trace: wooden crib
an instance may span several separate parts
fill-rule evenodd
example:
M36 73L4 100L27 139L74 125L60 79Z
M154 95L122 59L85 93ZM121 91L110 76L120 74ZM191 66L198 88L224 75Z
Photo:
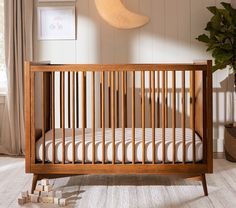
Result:
M32 191L34 189L38 180L45 177L52 178L83 174L180 174L201 180L203 185L204 194L208 196L205 174L213 172L212 105L212 61L202 63L184 64L115 64L104 65L100 64L53 65L25 62L25 134L26 152L25 161L26 173L33 173Z

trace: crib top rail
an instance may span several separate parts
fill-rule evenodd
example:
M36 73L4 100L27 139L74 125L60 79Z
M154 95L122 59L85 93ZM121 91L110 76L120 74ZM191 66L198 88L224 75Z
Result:
M31 63L31 71L36 72L44 72L61 71L59 72L68 71L72 72L75 71L79 71L83 72L88 71L94 72L99 71L99 72L106 71L121 71L119 72L126 71L166 71L164 70L171 71L205 71L208 69L207 64L207 62L203 62L199 63L192 63L194 64L186 63L181 63L173 64L175 63L165 64L47 64L35 63Z

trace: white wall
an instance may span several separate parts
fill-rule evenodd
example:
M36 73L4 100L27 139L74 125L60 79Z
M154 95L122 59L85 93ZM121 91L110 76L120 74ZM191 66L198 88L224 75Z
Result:
M101 19L96 10L94 0L77 0L76 4L77 14L77 40L63 41L38 41L35 34L35 61L49 60L53 63L145 63L178 62L191 62L197 59L208 59L212 57L205 52L205 46L197 41L195 38L204 31L205 26L210 17L210 14L205 7L212 5L220 5L221 0L124 0L125 5L132 10L142 13L149 16L151 20L149 24L139 29L129 30L120 30L113 28L108 25ZM215 151L223 151L223 125L228 120L232 120L234 110L233 105L229 105L233 98L232 87L227 79L228 71L226 70L214 74L214 129ZM43 6L49 4L39 4ZM64 5L58 3L55 5ZM37 27L35 23L35 31Z

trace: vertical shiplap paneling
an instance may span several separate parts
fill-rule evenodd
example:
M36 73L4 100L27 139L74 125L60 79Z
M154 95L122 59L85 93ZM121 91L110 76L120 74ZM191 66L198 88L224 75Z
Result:
M92 23L91 27L89 29L89 40L90 38L89 45L89 63L102 63L101 54L101 28L101 24L102 20L99 14L98 14L94 0L90 0L89 7L89 12ZM100 73L95 73L95 87L96 85L95 89L95 103L97 103L95 106L95 127L99 127L100 125L100 112L99 114L100 108L100 101L101 103L100 96Z
M151 22L153 30L152 35L153 42L153 46L151 48L153 54L152 55L153 59L152 62L156 63L160 63L163 62L164 56L163 49L165 44L164 39L165 41L165 17L166 19L165 12L165 0L153 0L152 3L152 10L150 18L151 18ZM161 48L162 50L159 49Z
M90 21L87 22L88 36L87 46L88 54L88 62L89 64L102 63L101 46L101 18L98 13L95 5L94 0L89 0L88 3L88 17ZM87 73L87 84L86 82L87 90L87 103L91 103L91 92L90 88L91 84L91 73ZM90 106L88 106L87 111L87 117L88 127L91 127L91 110ZM100 100L99 87L95 87L95 101L99 104ZM100 77L99 74L95 74L95 86L99 86L99 81ZM95 117L96 125L99 125L100 118L100 114L96 113ZM98 104L97 106L96 104L95 111L95 112L99 112L100 108Z
M220 152L225 151L223 150L224 134L224 124L233 121L233 116L235 115L236 116L235 110L235 106L233 86L233 76L231 76L228 68L224 70L219 70L213 74L214 83L213 83L215 91L213 95L213 99L214 121L217 128L214 128L214 138L218 138L215 143L215 149ZM219 3L223 2L219 0L214 0L216 1L216 5L217 7L221 7L223 6ZM228 0L223 1L229 3L232 1Z
M150 23L140 28L140 44L142 44L142 47L140 47L140 53L139 51L140 57L140 63L152 63L153 59L152 57L153 55L152 47L153 43L153 37L152 35L153 31L153 27L154 23L153 23L152 19L150 19ZM150 95L148 90L150 81L149 78L149 72L146 72L145 75L145 87L147 94L146 92L145 107L146 105L145 122L147 127L151 127L150 124L150 119L148 118L151 118L150 112L150 108L151 106L149 103L149 99ZM151 17L153 12L152 7L153 0L147 0L143 1L141 0L140 3L140 13L141 13L147 16Z
M89 27L92 21L89 16L89 1L79 0L77 0L76 4L77 14L77 31L76 50L76 62L79 63L88 63L89 61L89 56L90 58L88 45L89 41Z
M140 13L142 14L150 17L150 23L144 26L139 29L140 33L139 42L140 40L140 49L139 53L140 58L139 59L140 63L152 63L153 59L152 57L153 55L152 47L153 43L153 38L154 40L153 33L153 25L155 24L153 20L151 19L152 15L152 12L156 12L152 9L153 0L144 0L146 1L141 0L140 3Z
M178 0L177 7L178 27L177 33L178 37L178 51L179 49L178 58L178 62L182 61L183 62L191 62L193 61L191 55L191 29L191 17L190 19L191 11L191 7L190 0Z
M198 0L200 1L191 0L191 45L192 57L196 59L201 59L201 60L205 59L209 57L209 54L207 54L205 49L206 49L205 45L196 40L197 37L204 32L204 27L205 29L206 24L210 17L210 15L206 8L206 6L213 5L215 4L215 0Z
M179 55L178 46L178 4L178 0L166 0L165 3L165 45L164 49L165 59L164 57L165 62L174 62L178 61L178 53Z
M89 41L89 30L90 26L92 23L92 21L89 16L89 1L79 0L76 1L77 17L77 31L76 50L76 63L82 64L83 63L88 63L90 55L89 54L89 49L88 45ZM79 88L77 89L79 93L79 124L81 128L82 119L81 114L82 107L81 102L82 93L81 95L81 82L82 76L80 72L78 77L79 81Z
M165 46L165 17L166 19L165 10L165 0L158 0L156 1L152 1L152 6L151 21L153 25L153 35L152 33L153 39L153 44L152 48L153 56L152 54L153 59L153 63L162 63L165 56L163 52L163 50ZM156 122L158 118L160 121L161 119L156 117ZM162 50L159 49L161 48Z
M101 41L101 46L100 50L101 56L101 63L107 64L112 63L114 63L115 58L114 60L115 52L114 54L115 44L114 38L115 36L115 32L114 28L109 25L109 24L102 20L101 23L101 33L100 40L97 41ZM107 78L108 78L106 73L105 80L105 103L108 104L108 98ZM106 105L105 120L105 125L108 126L109 113L108 112L108 108Z
M140 28L136 28L131 30L126 30L125 36L126 35L128 39L127 45L125 47L127 50L127 63L140 63ZM126 0L125 2L124 0L124 4L129 10L140 13L140 2L143 0L134 0L136 1L130 0ZM131 109L131 83L132 83L130 74L128 74L127 81L128 84L127 89L128 96L127 97L127 112L132 112ZM140 76L138 72L136 74L137 83L136 81L136 89L139 90L141 85L139 85ZM139 108L140 100L138 100L136 107L136 113L138 113L136 117L136 118L140 118L140 113ZM131 116L128 116L128 127L131 127ZM138 99L140 95L137 91L136 96L136 99ZM141 119L137 119L137 123L139 120ZM138 122L137 125L138 127Z
M129 41L128 44L128 46L127 63L140 63L140 28L136 28L136 29L127 30L126 33L127 36ZM143 1L141 0L125 0L124 3L127 8L132 11L136 12L140 12L140 1Z
M191 18L189 18L191 15L191 5L189 0L181 0L179 1L178 2L178 39L179 51L179 55L178 59L183 61L181 62L188 62L192 63L193 59L191 55ZM186 81L187 101L190 99L190 92L189 94L190 86L190 75L187 71L186 76ZM186 123L187 127L189 127L190 119L190 103L186 102L186 109L187 107L186 114L187 112ZM180 123L181 117L180 119L181 115L177 116L177 123ZM178 84L181 82L178 76L177 79ZM179 88L180 90L180 85Z
M205 7L212 5L219 5L222 0L123 0L124 5L132 11L147 15L151 18L150 23L141 28L130 30L120 30L112 27L102 20L97 11L95 5L94 0L76 0L77 18L77 40L67 41L37 41L37 24L35 24L35 45L34 49L35 55L35 61L50 60L54 63L146 63L151 62L155 63L166 62L193 62L191 60L211 58L210 54L205 52L206 47L195 39L198 35L204 32L205 26L211 15ZM227 114L232 114L231 110L228 112L220 110L221 108L230 109L226 107L229 103L226 93L220 93L214 95L214 117L216 129L214 132L215 137L219 138L223 138L223 124L228 118ZM227 71L222 71L214 74L214 86L216 90L227 91L227 85L228 81L224 82L227 77ZM140 76L137 72L136 83L136 109L137 127L141 127L140 120ZM99 88L96 87L96 99L99 104ZM131 100L128 100L128 112L131 112ZM56 101L59 97L59 92L56 87ZM96 124L99 120L99 113L96 113ZM99 80L99 75L95 78L97 87ZM89 94L90 79L89 77L87 85ZM179 75L177 75L177 89L179 86ZM59 112L59 106L56 104L56 111ZM99 106L96 106L96 112L99 112ZM57 125L60 117L56 117ZM58 83L58 76L56 76L56 83ZM146 76L146 83L148 83L148 76ZM130 85L127 92L130 93ZM181 103L178 103L179 107L181 107ZM230 0L225 1L230 3ZM44 3L43 5L49 5Z
M178 0L166 0L165 3L165 44L164 48L165 58L165 62L178 62L179 58L180 51L179 50L179 40L178 23L179 19L178 14ZM166 108L168 109L166 109L168 113L168 127L169 127L171 111L170 104L171 106L170 93L168 93L167 96L168 100L166 101L168 102ZM168 80L167 84L169 88L169 81L171 81L171 76L169 72L168 74ZM163 99L162 101L162 105L163 105L165 101Z

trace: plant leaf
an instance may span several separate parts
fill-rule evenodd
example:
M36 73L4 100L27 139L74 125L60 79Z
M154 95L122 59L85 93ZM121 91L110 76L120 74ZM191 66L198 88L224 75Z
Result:
M217 7L215 6L211 6L209 7L206 8L213 14L216 15L219 11Z
M210 39L209 38L206 34L201 34L203 35L199 35L198 38L195 38L198 40L205 43L209 43Z
M227 43L223 44L220 44L219 48L220 46L220 48L231 52L232 53L233 53L232 48L233 50L233 46L231 44Z

